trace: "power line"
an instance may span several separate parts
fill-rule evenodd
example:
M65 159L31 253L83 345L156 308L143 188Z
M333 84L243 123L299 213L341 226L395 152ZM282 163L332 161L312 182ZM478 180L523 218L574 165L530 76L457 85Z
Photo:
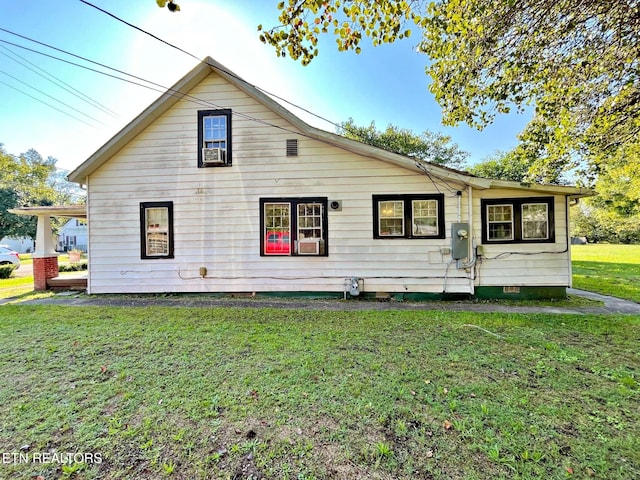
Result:
M4 43L41 55L81 68L122 81L158 92L178 97L199 105L219 109L224 108L214 103L174 89L163 86L159 84L114 68L109 66L72 53L33 39L29 37L15 33L0 27L0 30L44 46L102 67L131 77L158 87L156 88L136 82L89 67L27 47L6 40L0 39L0 42ZM277 125L265 121L240 112L234 111L233 115L252 121L295 134L311 138L309 135L299 132Z
M2 74L9 77L23 85L49 98L70 109L90 119L91 120L101 124L104 126L108 126L102 122L66 103L27 83L20 79L1 70L0 69L0 74Z
M93 98L70 85L63 80L50 73L3 45L0 45L1 50L2 48L6 52L0 52L3 55L50 82L88 104L110 115L115 118L119 118L117 114Z
M47 106L82 123L92 128L96 128L96 127L81 119L44 101L33 96L1 80L0 79L0 83L5 85L10 88Z
M296 108L334 126L338 129L345 130L351 134L363 140L365 139L357 132L347 129L344 126L313 112L278 95L268 91L260 87L249 82L230 71L211 64L207 62L209 66L230 76L272 97L282 101ZM85 0L79 0L84 4L93 8L130 27L146 35L201 62L199 57L161 38L121 18L116 15L105 10ZM388 147L381 145L373 145L379 148L389 151Z
M21 48L79 67L110 77L172 96L176 96L196 104L215 107L219 109L223 107L183 92L175 90L104 64L86 58L16 33L0 27L0 31L5 32L85 61L161 88L161 90L126 79L60 58L0 39L0 41ZM279 96L248 82L234 73L207 62L208 66L229 76L251 87L268 95L281 100L293 106L354 135L359 138L363 138L358 132L347 129L344 126L331 121ZM80 1L145 34L200 61L196 56L108 12L84 0ZM324 141L301 132L292 130L233 110L233 115L297 135ZM371 141L363 142L386 151L397 153L386 145L382 144L377 145Z
M145 34L166 45L190 56L199 61L201 59L187 51L180 48L154 35L135 25L130 23L111 13L91 3L84 0L79 1L111 17L120 22Z
M130 77L164 89L166 88L161 85L115 68L73 53L20 34L11 31L0 27L0 30L10 34L37 44L84 61ZM0 42L6 43L36 53L83 68L115 78L119 78L91 68L41 52L4 40L0 40ZM135 82L129 82L135 84Z
M281 100L294 107L326 122L340 129L345 130L344 126L323 117L309 110L268 91L250 83L232 72L206 62L209 66L230 76L268 95ZM156 83L133 75L103 64L72 53L0 27L0 30L54 50L128 76L168 90L170 90ZM199 61L201 61L197 56L158 37L130 23L111 13L84 0L79 0L83 3L107 15L120 22L153 38L158 41L187 55ZM1 40L0 41L22 48L84 68L116 78L120 78L70 62L65 60L5 41ZM385 145L366 142L378 148L395 153ZM357 131L346 129L346 131L362 140L365 140ZM287 130L282 127L271 125L277 128ZM257 119L253 119L259 122L266 123ZM246 115L243 115L247 118L253 118ZM135 81L130 83L138 85ZM147 88L151 88L143 85L139 85Z
M123 81L158 92L163 92L163 90L129 80L83 65L49 54L21 45L6 40L0 39L0 42L44 56L58 61L90 71L112 78ZM29 37L23 37L27 39Z
M310 110L249 82L230 71L207 62L208 65L218 71L222 72L231 77L236 79L269 96L277 99L299 110L309 114L335 127L339 131L345 131L354 137L358 138L361 142L389 152L407 156L398 152L387 145L378 141L372 141L372 139L364 136L359 132L349 128L342 124L337 123L320 115L315 113ZM201 61L199 57L135 25L85 0L79 0L84 4L91 7L128 26L162 43L195 59Z

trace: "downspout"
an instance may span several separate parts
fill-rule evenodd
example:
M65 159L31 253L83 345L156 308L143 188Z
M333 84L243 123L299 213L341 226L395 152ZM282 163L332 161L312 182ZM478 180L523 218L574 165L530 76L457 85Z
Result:
M471 268L474 269L476 264L477 259L476 254L476 245L474 233L473 222L473 188L470 184L467 186L468 192L468 218L470 233L470 240L469 244L470 254L471 264L472 262ZM469 277L470 287L470 294L473 295L475 291L475 281L473 273L473 269Z
M568 275L568 282L569 288L572 288L572 255L571 248L570 225L570 200L569 196L565 196L566 210L566 229L567 251L567 255L568 261L567 265Z
M442 292L447 294L448 273L451 266L457 260L454 260L452 255L452 257L447 263L445 269L444 275ZM457 213L456 222L459 223L461 222L461 203L462 191L456 191L457 201Z
M467 185L468 203L468 215L467 215L469 227L469 242L468 257L469 261L465 263L460 260L457 261L457 268L466 270L475 268L477 259L476 252L476 244L473 233L473 194L472 185ZM469 286L469 291L472 296L475 290L474 287L474 277L472 273L468 274Z
M92 294L92 288L91 281L92 277L91 272L91 258L91 243L92 245L91 236L90 207L90 202L89 177L86 177L86 214L87 236L87 259L88 257L87 266L87 287L86 294Z
M475 267L477 259L476 254L476 247L473 232L472 223L473 219L472 210L472 188L469 184L468 189L468 222L469 226L468 259L466 263L461 260L457 260L456 267L459 270L465 270L472 269ZM474 281L473 274L469 274L468 277L469 283L469 290L470 294L474 294Z

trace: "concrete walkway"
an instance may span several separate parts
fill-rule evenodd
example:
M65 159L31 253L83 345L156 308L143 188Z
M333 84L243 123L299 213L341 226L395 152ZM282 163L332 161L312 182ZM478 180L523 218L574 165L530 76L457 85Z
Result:
M213 308L219 307L254 308L281 308L305 310L321 310L344 311L369 310L455 311L519 313L530 314L534 313L553 314L640 314L640 304L633 302L579 290L569 289L568 294L582 296L596 301L603 302L603 306L536 306L468 301L430 302L410 302L361 300L357 299L345 300L319 300L290 298L238 297L212 297L205 294L178 294L166 296L152 295L89 295L72 292L64 292L48 298L30 300L19 303L25 305L38 305L93 306L111 306L144 307L152 306ZM12 302L8 298L4 303Z

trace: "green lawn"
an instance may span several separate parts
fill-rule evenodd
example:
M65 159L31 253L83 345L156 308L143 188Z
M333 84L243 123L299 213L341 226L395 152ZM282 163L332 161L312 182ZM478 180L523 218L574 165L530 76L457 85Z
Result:
M444 312L327 312L259 309L89 308L20 306L0 305L0 478L150 479L163 478L435 478L439 479L550 478L593 478L622 479L640 477L640 454L636 446L640 433L638 328L640 317L479 314ZM639 301L640 246L587 245L573 247L574 286ZM0 298L31 295L32 278L0 280Z
M257 309L230 309L59 307L7 305L0 309L0 452L21 453L26 460L44 452L72 452L95 462L60 464L28 461L0 463L0 478L150 479L235 478L384 478L483 479L586 478L627 479L640 477L639 337L640 316L564 316L392 311L376 312L336 312Z
M8 298L23 295L33 291L33 276L27 277L14 277L7 279L0 279L0 298Z
M591 245L572 245L573 287L605 294L640 302L640 245L620 245L595 244Z

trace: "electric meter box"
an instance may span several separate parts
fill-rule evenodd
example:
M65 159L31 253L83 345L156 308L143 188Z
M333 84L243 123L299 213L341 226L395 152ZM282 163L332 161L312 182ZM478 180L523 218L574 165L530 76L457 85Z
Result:
M469 257L470 226L468 223L452 223L451 241L452 259L459 260Z

